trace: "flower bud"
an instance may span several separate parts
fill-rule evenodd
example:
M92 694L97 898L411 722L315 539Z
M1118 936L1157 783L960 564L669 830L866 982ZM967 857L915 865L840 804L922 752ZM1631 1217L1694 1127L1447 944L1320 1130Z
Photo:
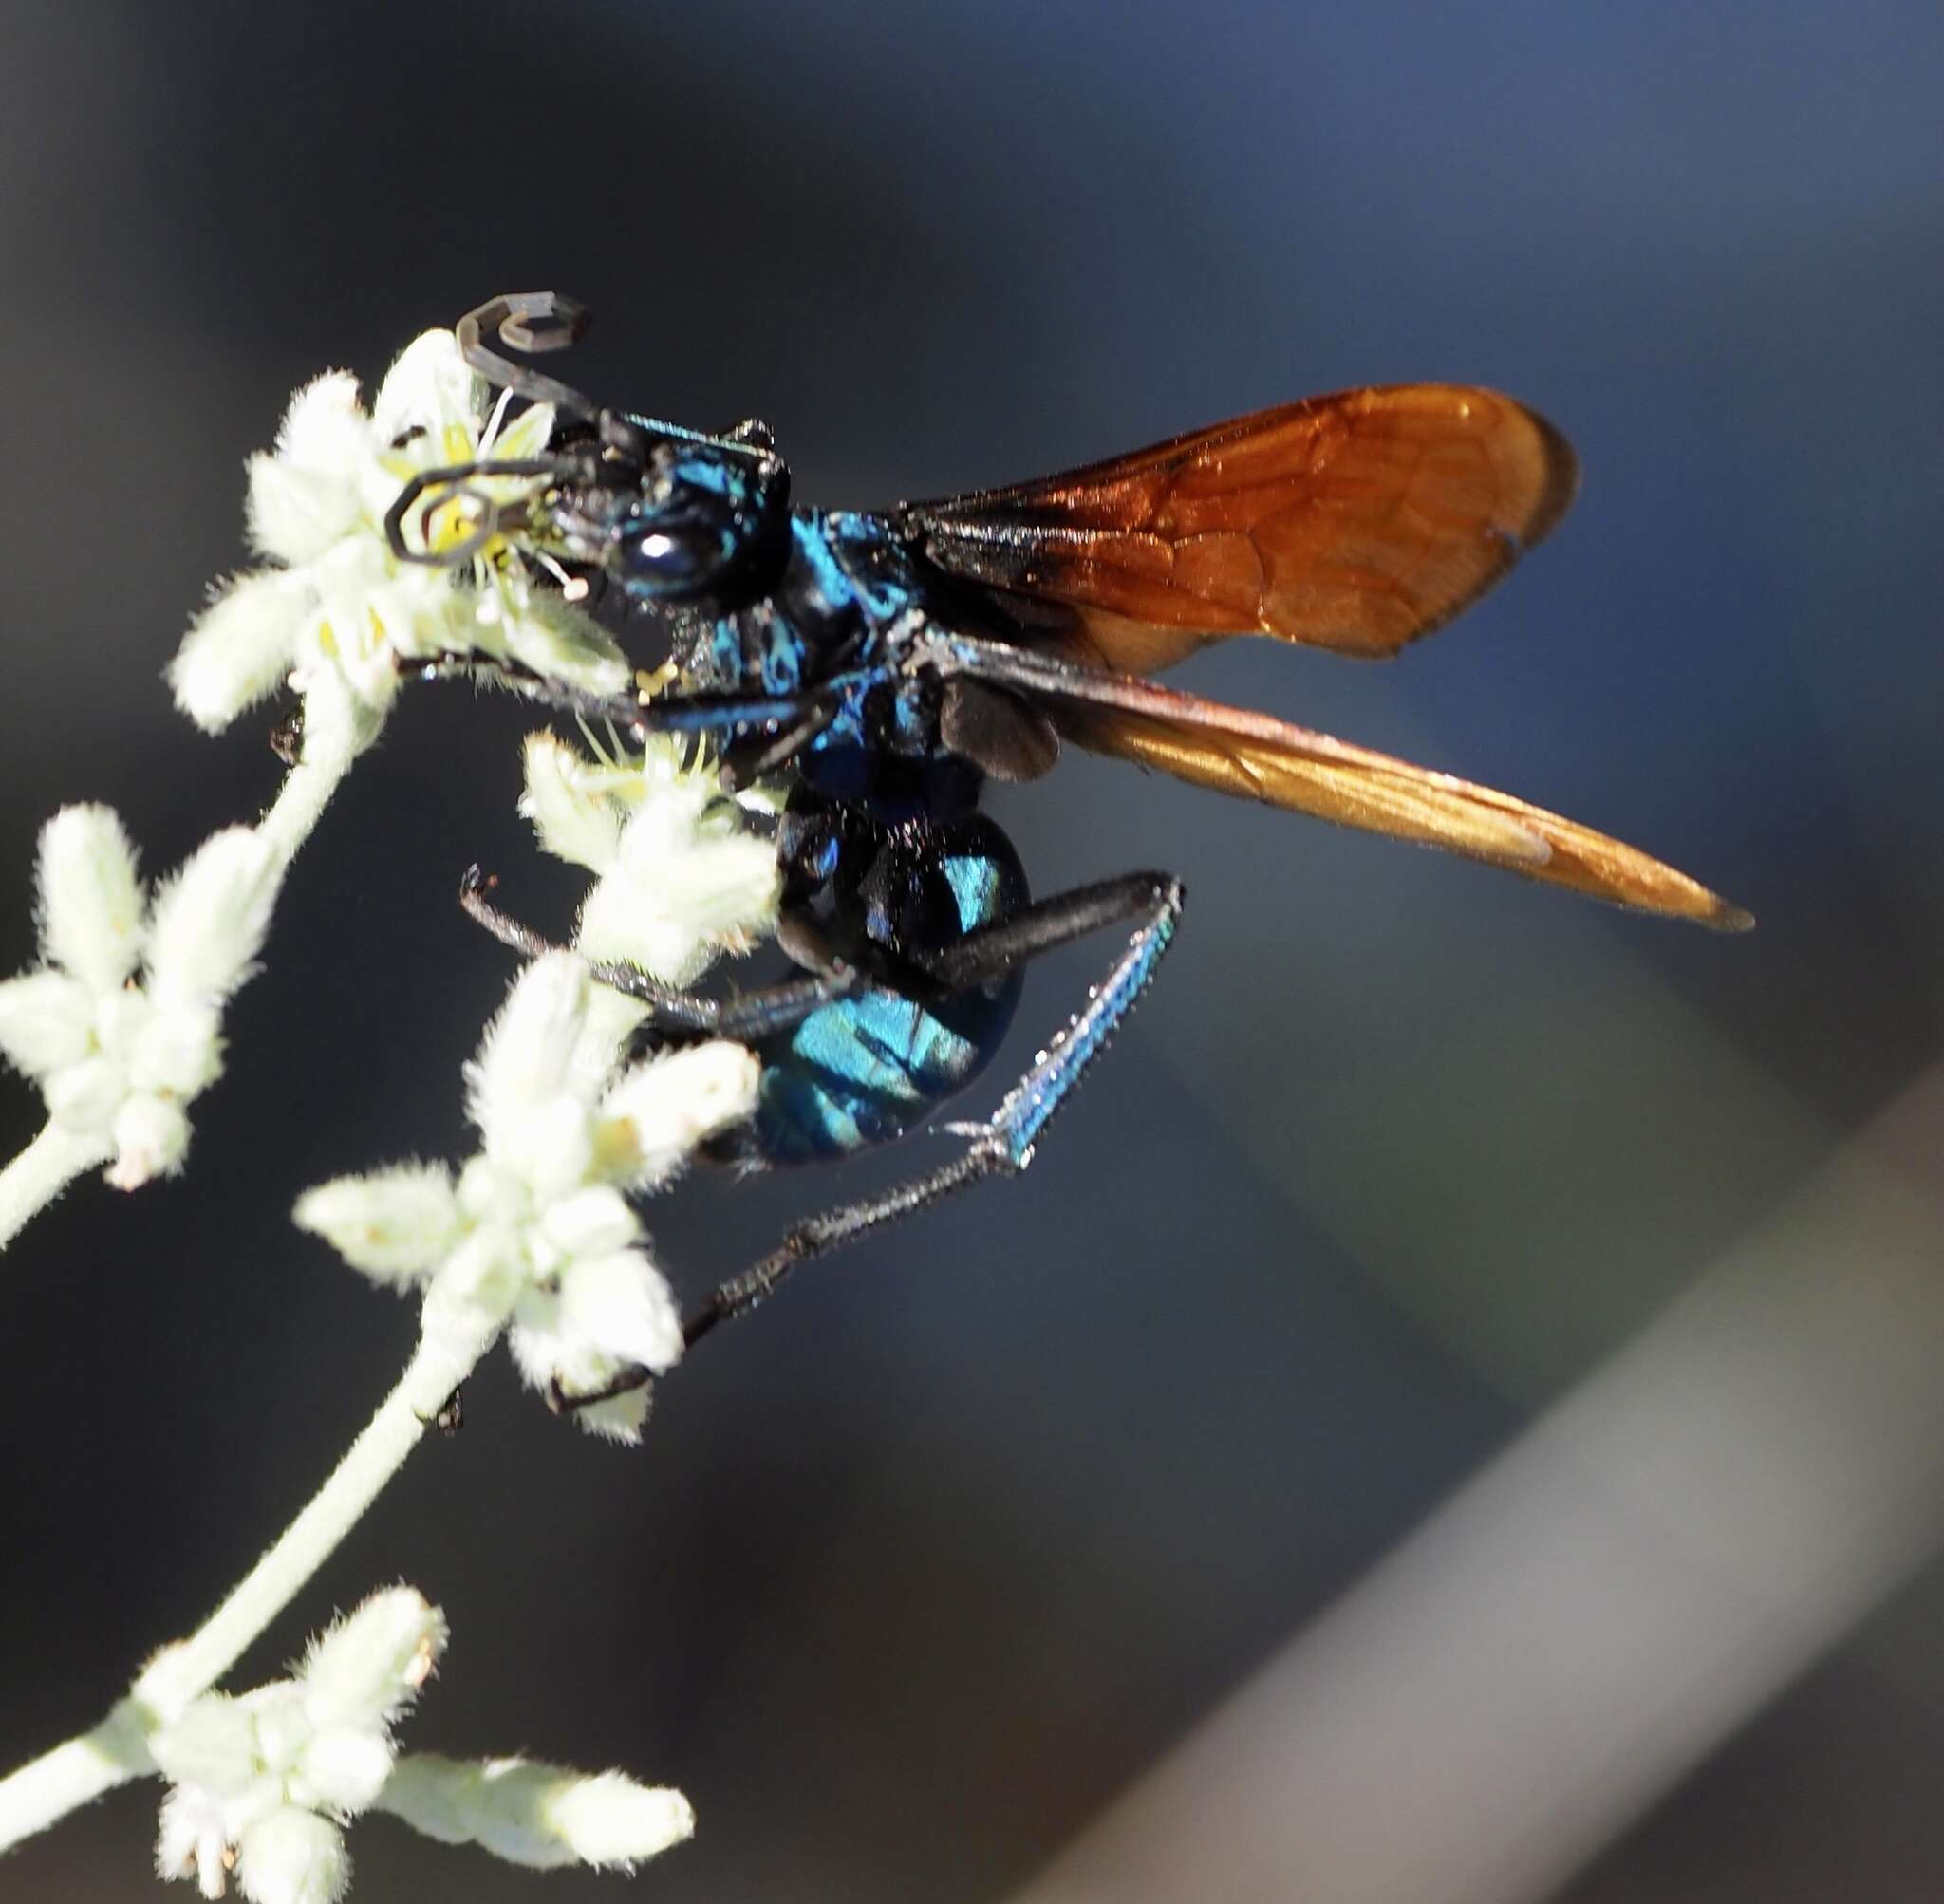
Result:
M116 813L104 805L75 805L62 810L42 829L38 873L43 939L48 958L102 995L115 990L134 972L141 955L145 903L137 873L134 851Z

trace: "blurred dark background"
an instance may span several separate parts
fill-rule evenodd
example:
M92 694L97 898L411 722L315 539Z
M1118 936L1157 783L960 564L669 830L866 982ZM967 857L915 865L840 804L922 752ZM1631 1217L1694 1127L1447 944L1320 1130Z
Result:
M1944 17L1918 2L1690 7L932 6L86 5L0 12L0 515L8 561L0 772L0 969L28 962L34 834L62 801L111 801L158 871L274 791L265 717L213 743L174 715L159 674L211 579L242 564L242 469L299 382L332 364L376 379L408 338L499 289L557 285L598 313L574 383L700 427L768 417L808 499L870 503L1030 475L1308 391L1422 377L1496 383L1550 413L1583 457L1582 499L1554 541L1464 623L1386 669L1242 643L1196 659L1183 683L1474 775L1657 849L1761 916L1752 939L1723 941L1083 760L995 803L1043 890L1138 865L1180 870L1190 912L1162 983L1022 1180L934 1214L806 1279L666 1383L645 1447L621 1453L551 1420L496 1357L468 1392L465 1432L427 1447L234 1683L266 1677L331 1610L402 1577L446 1607L456 1640L407 1744L464 1753L514 1748L682 1784L701 1814L699 1839L634 1881L675 1899L1003 1897L1462 1486L1799 1192L1944 1055L1940 444L1944 444ZM450 902L475 857L556 923L571 897L516 821L518 707L415 690L298 863L184 1179L128 1198L83 1182L1 1264L0 1764L12 1764L100 1715L150 1648L194 1625L314 1486L402 1364L412 1321L287 1223L304 1185L406 1154L465 1154L458 1072L511 970ZM1944 1896L1944 1581L1923 1538L1710 1741L1545 1880L1572 1899ZM669 1272L691 1291L759 1253L793 1216L887 1174L683 1185L649 1212ZM9 1896L146 1896L155 1792L125 1790L0 1866ZM374 1820L355 1831L359 1897L608 1897L623 1879L521 1874ZM1012 1059L1065 1017L1102 954L1089 947L1034 973ZM39 1128L35 1095L0 1082L5 1152ZM1836 1465L1779 1479L1836 1502L1879 1483ZM1229 1883L1211 1864L1206 1897L1327 1895ZM1560 1692L1561 1742L1608 1722Z

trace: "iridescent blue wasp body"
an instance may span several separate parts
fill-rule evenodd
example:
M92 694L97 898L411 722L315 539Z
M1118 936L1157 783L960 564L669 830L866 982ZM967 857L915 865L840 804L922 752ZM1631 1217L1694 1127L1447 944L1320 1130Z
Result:
M638 737L650 730L707 737L732 778L787 775L792 791L777 840L784 893L777 939L804 977L727 1001L671 991L634 972L603 971L646 1002L663 1036L735 1036L763 1058L758 1110L723 1152L757 1166L836 1158L912 1131L978 1075L1007 1033L1029 961L1088 933L1118 927L1123 948L1088 1000L953 1162L889 1193L800 1226L777 1254L720 1290L690 1335L760 1299L794 1262L994 1172L1022 1168L1040 1131L1149 981L1176 927L1183 888L1169 873L1138 872L1036 903L1011 843L975 806L984 778L1037 779L1068 741L1219 790L1448 849L1617 903L1735 929L1747 916L1648 855L1511 796L1144 679L1214 639L1259 632L1368 656L1388 655L1474 600L1559 519L1577 482L1571 449L1541 418L1494 392L1443 383L1358 390L1270 410L1050 479L877 513L796 508L768 427L750 421L714 438L606 408L488 347L483 329L528 352L571 343L586 313L551 292L498 298L460 322L461 345L474 367L508 391L557 406L556 436L545 457L425 471L400 495L386 521L394 551L407 560L458 562L501 535L584 587L599 584L663 624L671 644L673 691L612 702L550 698ZM457 503L471 529L435 555L408 528ZM489 904L476 879L466 903L498 935L528 950L540 942ZM472 482L479 475L533 478L520 501L496 503Z

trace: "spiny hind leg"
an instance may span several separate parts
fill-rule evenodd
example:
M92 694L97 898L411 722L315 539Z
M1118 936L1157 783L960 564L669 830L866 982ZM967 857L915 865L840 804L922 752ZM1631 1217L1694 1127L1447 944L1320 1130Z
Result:
M588 960L590 976L648 1008L648 1025L659 1032L719 1037L747 1044L794 1028L818 1008L850 996L866 982L862 973L834 957L803 978L721 999L663 983L635 966ZM495 905L488 896L495 881L476 865L466 870L458 896L462 908L493 936L530 960L562 948Z
M759 1305L800 1265L996 1175L1015 1175L1029 1165L1038 1137L1144 992L1173 937L1182 910L1183 887L1171 875L1145 872L1090 886L1031 905L1005 922L969 933L940 957L920 961L933 981L954 989L998 981L1032 959L1098 930L1133 924L1127 945L1069 1023L1045 1048L987 1121L969 1127L970 1142L957 1159L870 1198L837 1206L793 1227L779 1247L754 1266L720 1284L684 1324L684 1341L691 1346L717 1326ZM610 1398L646 1382L648 1372L631 1369L593 1392L552 1395L554 1407L569 1410Z

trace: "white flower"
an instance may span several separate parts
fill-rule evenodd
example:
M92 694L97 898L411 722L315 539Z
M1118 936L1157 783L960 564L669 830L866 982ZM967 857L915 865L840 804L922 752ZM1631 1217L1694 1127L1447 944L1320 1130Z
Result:
M617 1772L587 1775L516 1757L462 1762L430 1754L413 1754L401 1759L381 1801L382 1806L426 1835L447 1843L472 1842L511 1862L541 1870L574 1863L626 1870L692 1836L695 1817L687 1800L677 1790L644 1786Z
M514 1757L459 1761L430 1754L400 1757L392 1732L438 1664L449 1638L443 1615L408 1587L380 1591L316 1637L290 1676L235 1697L207 1691L148 1737L149 1751L170 1786L161 1807L156 1868L164 1878L194 1879L206 1899L222 1898L232 1874L251 1904L332 1904L347 1887L351 1867L344 1827L376 1806L444 1843L473 1842L507 1860L536 1869L570 1864L628 1869L693 1834L693 1812L680 1791L644 1786L615 1771L591 1776Z
M527 459L544 451L554 422L551 407L534 404L502 428L503 408L483 415L483 387L463 363L452 332L421 335L394 364L366 416L348 373L327 373L295 393L272 451L250 460L248 515L252 542L277 566L247 572L225 587L191 628L168 673L179 706L207 730L218 730L289 679L305 693L328 677L342 681L363 715L362 741L374 738L409 663L439 659L510 661L597 693L619 692L629 679L626 663L607 634L551 593L534 589L519 554L495 536L469 562L451 569L398 561L384 536L383 518L405 483L421 470L485 458ZM469 527L464 502L433 495L425 526L434 549L462 540ZM514 499L533 486L530 477L475 477L475 486L496 500Z
M162 1805L156 1863L163 1877L195 1878L206 1898L221 1898L232 1871L252 1904L322 1904L341 1895L350 1873L342 1826L377 1801L397 1761L391 1725L411 1705L447 1643L444 1617L408 1587L379 1592L315 1639L293 1676L236 1697L206 1692L149 1738L150 1752L171 1786Z
M591 1013L590 982L579 959L558 952L533 962L518 979L468 1071L470 1115L482 1133L482 1148L453 1182L442 1171L417 1166L324 1185L299 1199L294 1221L329 1241L355 1267L394 1285L426 1284L428 1328L445 1304L465 1304L511 1322L511 1350L527 1381L547 1392L588 1393L632 1368L665 1371L682 1353L682 1326L671 1290L646 1252L639 1220L622 1193L663 1183L706 1137L747 1116L755 1104L757 1059L740 1046L714 1041L616 1073L616 1047ZM584 1428L623 1440L637 1439L647 1407L643 1391L576 1411Z
M649 735L640 756L618 764L590 760L548 732L531 734L525 747L526 792L520 804L545 849L599 875L582 912L574 943L589 959L633 965L664 983L686 986L720 954L745 952L755 937L773 929L780 884L775 847L747 825L746 802L725 799L717 774L691 760L672 737Z
M211 837L149 900L138 876L134 852L116 814L103 806L63 809L43 830L37 865L43 966L0 986L0 1052L40 1085L52 1122L73 1135L96 1139L114 1154L107 1181L129 1189L179 1167L191 1135L184 1107L221 1074L221 1006L252 972L281 876L272 850L252 830L233 827Z

